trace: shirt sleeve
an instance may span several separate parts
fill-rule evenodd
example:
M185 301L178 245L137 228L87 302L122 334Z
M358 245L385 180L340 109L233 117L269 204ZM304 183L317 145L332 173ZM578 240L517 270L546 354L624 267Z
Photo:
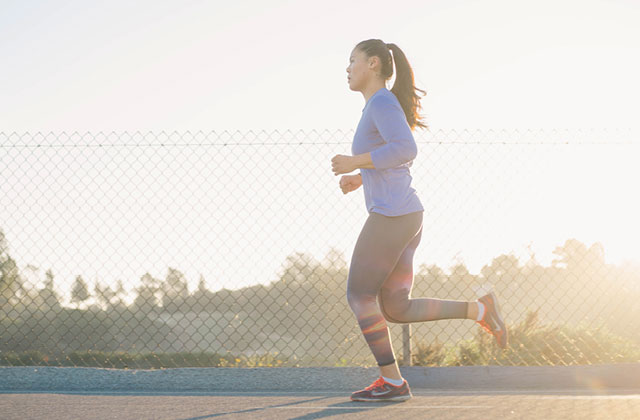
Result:
M389 99L384 97L378 97L370 104L371 108L372 119L377 129L385 142L385 144L371 152L371 159L376 169L386 169L396 167L413 160L417 155L417 146L410 128L406 120L405 114L400 105Z

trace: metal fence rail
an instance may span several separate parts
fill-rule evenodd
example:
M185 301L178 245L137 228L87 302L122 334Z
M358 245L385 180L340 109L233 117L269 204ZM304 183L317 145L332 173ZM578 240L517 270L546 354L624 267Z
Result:
M353 131L270 131L266 132L98 133L0 133L0 364L135 367L205 366L320 366L371 365L375 363L347 303L345 291L350 255L366 215L361 190L343 196L331 171L330 158L336 154L349 154ZM640 361L640 266L633 259L640 233L637 221L640 207L636 198L640 136L625 130L452 130L415 133L420 153L412 166L413 184L425 206L423 239L415 256L413 297L474 300L477 286L493 285L512 333L510 349L501 352L473 321L458 320L417 323L410 327L390 324L397 356L406 364L437 365L486 364L517 365L564 365Z

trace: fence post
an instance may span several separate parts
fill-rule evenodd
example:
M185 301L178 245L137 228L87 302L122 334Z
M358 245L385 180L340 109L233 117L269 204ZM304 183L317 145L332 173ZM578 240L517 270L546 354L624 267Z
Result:
M403 352L403 366L411 366L412 362L411 353L411 324L407 323L402 325L402 330Z

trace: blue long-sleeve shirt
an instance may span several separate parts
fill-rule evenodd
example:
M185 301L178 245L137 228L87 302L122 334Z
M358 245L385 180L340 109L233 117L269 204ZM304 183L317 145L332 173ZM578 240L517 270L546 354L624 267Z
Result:
M386 88L381 88L370 97L365 106L352 143L352 155L371 152L371 159L376 169L361 169L365 202L368 212L374 212L389 216L397 216L424 210L416 191L411 186L412 179L409 168L417 154L417 147L403 110L395 95Z

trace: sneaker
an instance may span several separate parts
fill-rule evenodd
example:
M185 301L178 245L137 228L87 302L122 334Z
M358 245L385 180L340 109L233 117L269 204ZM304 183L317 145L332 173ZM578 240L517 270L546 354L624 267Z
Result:
M381 376L369 386L362 390L352 393L351 398L352 401L364 401L368 402L387 401L405 401L411 398L412 396L409 386L406 380L404 380L402 385L398 386L395 386L387 382Z
M477 300L485 305L485 312L482 320L478 321L479 325L495 337L498 345L503 349L507 347L508 337L507 329L501 316L500 315L497 299L494 293L490 292Z

